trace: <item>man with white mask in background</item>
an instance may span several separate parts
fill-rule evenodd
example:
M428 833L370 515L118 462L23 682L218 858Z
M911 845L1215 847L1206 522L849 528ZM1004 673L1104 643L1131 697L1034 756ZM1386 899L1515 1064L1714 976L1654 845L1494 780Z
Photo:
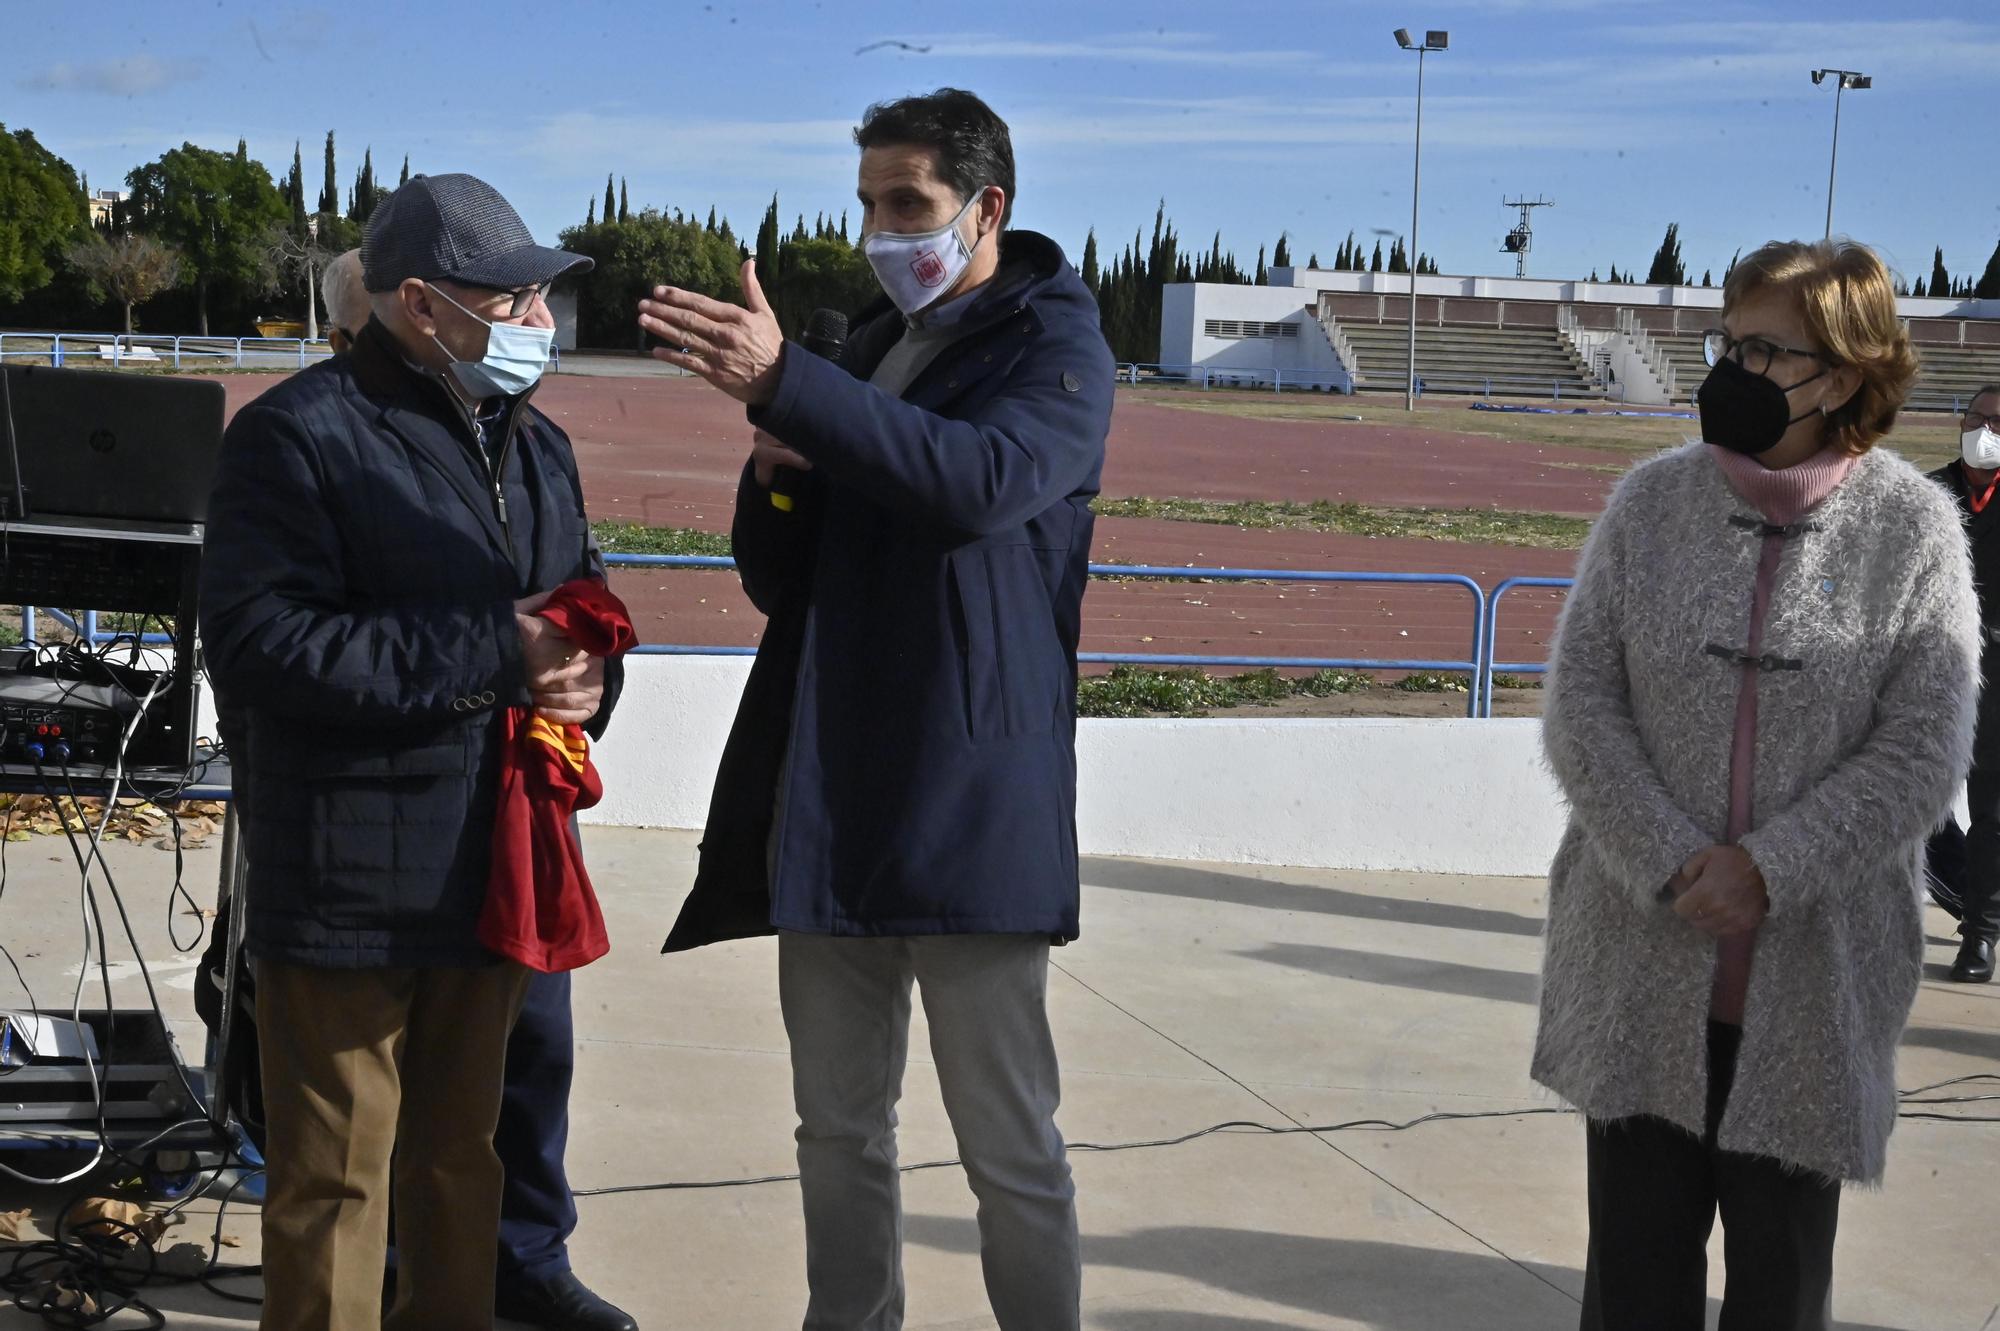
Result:
M1966 838L1960 950L1948 978L1959 983L1984 983L1993 979L1995 944L2000 941L2000 686L2000 537L2000 503L1994 502L2000 483L2000 384L1990 384L1975 392L1960 420L1961 458L1931 475L1957 499L1967 528L1984 631L1982 671L1986 684L1981 696L1972 770L1967 781L1971 819Z

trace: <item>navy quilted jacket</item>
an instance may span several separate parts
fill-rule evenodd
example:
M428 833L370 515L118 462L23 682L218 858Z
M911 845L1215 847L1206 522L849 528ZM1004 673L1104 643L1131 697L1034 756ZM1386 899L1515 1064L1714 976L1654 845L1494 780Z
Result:
M941 353L899 399L866 382L904 328L886 304L854 330L840 366L790 346L775 400L750 420L812 461L793 513L780 513L746 474L732 534L744 586L770 619L718 775L695 886L666 945L670 951L775 929L841 935L1037 932L1068 940L1079 934L1075 734L1076 654L1093 516L1114 394L1114 369L1093 298L1054 242L1030 232L1005 233L1003 274L971 304L963 337Z
M248 946L254 956L331 968L472 965L492 959L473 937L487 884L498 774L499 709L528 702L512 602L597 569L569 439L523 398L498 429L497 469L480 447L474 421L439 379L411 368L383 328L371 322L351 355L307 369L245 406L228 428L210 512L201 591L201 623L207 667L232 741L248 859ZM619 680L615 663L592 734L602 733Z

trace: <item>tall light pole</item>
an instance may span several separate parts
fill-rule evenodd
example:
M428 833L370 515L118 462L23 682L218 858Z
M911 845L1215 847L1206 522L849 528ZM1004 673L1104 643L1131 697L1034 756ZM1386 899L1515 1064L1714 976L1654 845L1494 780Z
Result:
M1408 360L1408 379L1406 387L1406 410L1413 410L1417 384L1416 361L1416 313L1418 256L1421 252L1418 243L1419 207L1421 180L1421 134L1424 55L1433 51L1442 51L1448 48L1448 31L1428 30L1421 43L1413 41L1408 30L1398 28L1393 34L1402 50L1414 51L1419 55L1411 239L1407 260L1410 283Z
M1837 167L1838 139L1842 96L1847 89L1863 90L1872 87L1872 77L1855 71L1835 69L1814 69L1811 74L1812 83L1817 86L1828 76L1837 76L1836 93L1836 113L1834 122L1832 152L1830 163L1825 238L1830 239L1834 200L1835 178Z

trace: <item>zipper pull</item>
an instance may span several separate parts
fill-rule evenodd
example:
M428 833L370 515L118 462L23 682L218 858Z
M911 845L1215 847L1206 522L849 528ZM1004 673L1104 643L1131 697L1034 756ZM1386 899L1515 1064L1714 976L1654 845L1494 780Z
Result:
M493 491L497 514L499 519L504 527L508 522L507 505L503 487L496 481Z

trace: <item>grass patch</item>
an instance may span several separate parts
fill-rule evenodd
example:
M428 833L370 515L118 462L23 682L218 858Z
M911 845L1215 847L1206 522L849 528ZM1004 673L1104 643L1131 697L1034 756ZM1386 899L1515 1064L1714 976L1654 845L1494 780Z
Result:
M592 524L592 530L604 552L610 554L726 556L733 554L729 535L685 528L657 527L613 521L599 521Z
M1323 670L1307 677L1287 678L1271 668L1227 677L1212 677L1193 667L1165 669L1119 665L1106 675L1081 678L1078 685L1078 707L1080 716L1120 718L1151 717L1202 717L1214 709L1274 704L1295 696L1327 697L1355 692L1369 685L1369 677L1355 672Z
M1149 404L1241 418L1342 424L1337 418L1359 416L1367 423L1485 436L1518 443L1575 447L1626 455L1634 463L1699 435L1698 420L1595 415L1549 415L1472 411L1469 397L1436 398L1406 413L1397 394L1322 397L1317 394L1261 394L1164 387L1120 388L1120 394ZM1929 471L1958 457L1957 417L1942 412L1904 413L1885 445ZM1693 410L1683 402L1670 407L1631 405L1633 411ZM1593 411L1611 410L1617 403L1591 402ZM1536 461L1561 465L1558 459L1543 457Z
M1112 499L1098 498L1092 506L1100 516L1157 519L1263 529L1289 529L1379 537L1395 537L1560 550L1581 549L1591 524L1584 518L1493 510L1469 510L1380 508L1349 503L1262 501L1227 502L1143 497Z
M1470 679L1464 675L1422 671L1407 674L1393 686L1402 692L1423 694L1466 693L1470 691Z

